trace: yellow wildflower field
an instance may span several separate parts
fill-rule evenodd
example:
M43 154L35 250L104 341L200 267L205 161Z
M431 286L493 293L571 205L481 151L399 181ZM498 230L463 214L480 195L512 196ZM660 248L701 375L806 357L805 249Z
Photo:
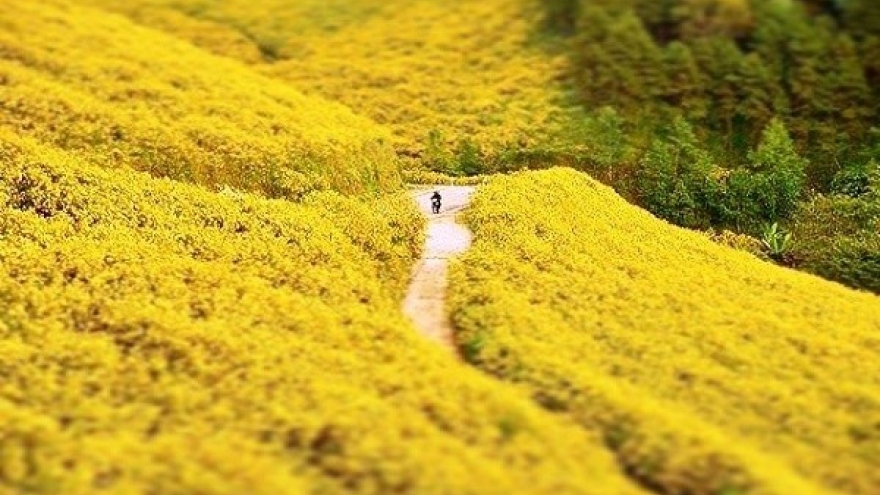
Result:
M140 21L185 37L211 51L233 57L242 51L234 36L207 36L182 16L216 24L219 29L232 27L259 46L271 62L260 70L289 83L311 95L319 95L343 103L393 130L395 148L404 156L421 157L432 140L437 146L454 148L461 140L469 140L486 155L529 149L552 138L565 117L560 103L564 98L559 80L564 68L564 58L551 56L532 42L544 11L537 0L460 0L452 3L438 0L308 0L293 2L278 0L138 0L123 3L105 0L80 0L127 13ZM241 57L253 62L251 50Z
M308 97L287 85L258 74L243 64L206 53L181 40L140 26L120 16L58 0L35 2L6 2L0 12L0 126L76 153L92 163L115 167L130 167L157 175L214 186L227 186L295 199L310 190L331 189L347 193L393 190L400 187L398 162L391 145L391 134L384 128L342 106L317 97Z
M452 271L450 296L458 343L469 360L482 369L529 392L543 407L574 419L587 430L600 433L631 477L660 493L720 494L787 494L842 493L871 495L880 492L880 298L804 274L779 268L747 254L714 244L703 234L674 227L625 202L610 189L584 175L564 168L495 178L480 190L465 218L475 234L475 246Z
M220 193L132 171L100 169L72 155L0 129L0 377L0 493L68 494L297 494L301 493L406 494L640 494L621 473L597 437L536 407L525 395L463 366L445 352L422 340L401 314L398 303L421 245L423 220L409 199L398 193L380 199L350 198L331 192L311 194L298 204L228 190Z

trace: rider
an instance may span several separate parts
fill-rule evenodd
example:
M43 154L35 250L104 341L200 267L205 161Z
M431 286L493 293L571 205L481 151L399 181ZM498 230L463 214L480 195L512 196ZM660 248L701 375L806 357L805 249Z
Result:
M438 191L435 191L431 197L432 209L433 214L440 214L442 198Z

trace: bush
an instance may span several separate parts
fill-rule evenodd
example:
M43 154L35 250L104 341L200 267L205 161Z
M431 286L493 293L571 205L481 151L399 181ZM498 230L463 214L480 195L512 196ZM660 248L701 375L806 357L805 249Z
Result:
M876 162L872 160L868 164L847 167L836 174L831 184L832 193L857 198L867 195L873 192L880 193L880 168Z
M821 258L813 260L808 269L816 274L852 287L869 291L880 294L880 239L875 238L848 238L844 237L837 240Z
M693 228L704 228L709 226L711 215L710 205L715 194L714 182L711 177L713 168L707 153L700 148L689 124L683 119L679 118L675 122L668 137L655 139L642 160L641 167L636 178L636 185L643 205L654 214L681 226Z
M792 255L799 260L801 268L817 275L857 288L880 293L880 271L877 264L880 259L880 239L876 236L880 226L880 201L874 194L858 198L843 196L818 196L802 204L794 219L792 231L796 239Z

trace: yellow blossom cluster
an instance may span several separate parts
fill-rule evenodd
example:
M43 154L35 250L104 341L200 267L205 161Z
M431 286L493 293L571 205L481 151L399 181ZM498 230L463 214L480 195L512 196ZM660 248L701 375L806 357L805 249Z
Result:
M751 255L715 244L703 234L674 227L631 205L591 178L565 168L496 178L479 191L465 217L475 235L475 245L452 270L450 302L459 345L467 358L481 369L521 387L547 409L569 417L590 431L600 433L629 476L659 493L716 494L877 494L880 486L880 298L764 262Z
M396 150L406 157L422 157L430 140L450 150L466 139L488 156L511 150L527 150L552 138L564 116L559 106L563 96L559 81L565 60L552 56L533 42L544 11L537 0L460 0L452 3L439 0L306 0L294 2L283 0L141 0L123 3L107 0L80 0L122 11L140 20L185 37L211 51L228 55L231 38L211 42L182 22L180 28L150 20L166 10L182 11L192 17L234 27L254 41L272 63L262 70L310 94L319 95L343 103L393 130Z
M79 157L0 128L0 493L23 494L307 494L561 494L636 495L642 492L617 471L615 463L594 436L534 405L526 396L467 367L419 337L399 312L399 300L422 241L423 216L403 193L372 200L326 192L310 194L297 204L230 190L215 193L199 187L128 170L108 170L87 164Z
M400 187L399 167L388 130L342 106L317 97L309 97L283 83L261 75L239 62L210 54L176 38L140 26L120 16L58 0L35 2L12 2L0 9L0 126L68 150L96 164L114 167L130 167L161 176L213 186L224 186L260 192L273 197L299 198L308 191L330 189L346 193L391 190Z

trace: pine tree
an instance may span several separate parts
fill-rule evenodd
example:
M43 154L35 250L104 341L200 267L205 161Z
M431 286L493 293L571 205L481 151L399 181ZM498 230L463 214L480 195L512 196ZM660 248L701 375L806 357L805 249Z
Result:
M679 26L679 38L685 40L690 40L705 37L724 37L730 39L742 39L753 29L755 20L749 0L679 0L672 13Z
M627 11L618 18L611 26L604 47L612 64L609 70L616 81L613 85L617 100L625 106L632 107L651 104L662 95L664 85L662 65L662 53L641 22L633 12Z
M708 121L713 128L721 132L725 139L726 147L729 151L732 143L731 139L738 108L738 94L740 86L740 78L739 69L742 63L742 54L736 45L730 40L719 38L711 38L694 42L692 46L694 55L701 72L707 76L707 89L710 96L710 104L708 116Z
M871 36L863 40L859 48L860 57L864 64L866 81L874 93L875 101L880 99L880 36Z
M804 140L812 147L821 142L821 136L829 136L828 126L833 110L831 99L831 86L829 76L833 65L830 60L830 49L832 38L828 23L821 20L815 23L802 22L795 24L787 48L790 65L787 82L792 111L791 127L793 133L799 138Z
M684 115L691 121L699 121L705 118L707 113L706 98L704 91L704 79L688 47L679 41L668 44L664 52L664 67L666 84L664 99L667 103L681 110Z
M760 133L775 116L784 115L787 111L787 99L778 80L774 77L772 72L757 53L751 53L743 58L739 69L740 79L737 113L744 126L743 131L746 135L746 141L751 142L756 141Z
M848 0L844 5L844 17L846 25L849 29L859 37L874 36L880 36L880 3L875 0Z
M641 167L636 178L636 185L643 204L651 212L676 224L692 228L707 227L712 216L711 207L715 193L711 177L712 165L709 155L701 148L692 128L684 119L679 117L675 119L666 137L654 139L641 162Z
M758 194L772 193L772 201L768 203L763 215L768 222L786 218L795 210L798 200L802 194L805 185L807 161L799 156L795 149L794 143L783 122L779 119L774 119L763 133L761 142L755 151L749 154L749 164L748 168L752 173L766 177L770 191L754 191Z
M753 51L759 55L773 75L777 80L787 82L789 77L790 63L788 56L788 41L792 23L796 16L790 15L790 9L786 8L779 2L758 2L752 7L756 9L757 23L751 41Z
M592 6L582 10L578 19L577 35L572 43L573 49L573 65L575 69L577 88L581 100L591 106L612 105L617 104L613 61L604 47L609 37L609 27L615 19L605 9Z
M837 69L829 73L830 95L830 100L838 129L851 138L860 138L865 132L874 115L875 109L872 103L871 92L865 77L865 71L860 61L855 44L848 35L840 35L831 48L832 59Z
M597 164L605 182L611 184L615 183L615 169L620 165L627 153L627 144L624 129L624 121L617 111L610 107L602 107L590 122L590 141L591 155Z

